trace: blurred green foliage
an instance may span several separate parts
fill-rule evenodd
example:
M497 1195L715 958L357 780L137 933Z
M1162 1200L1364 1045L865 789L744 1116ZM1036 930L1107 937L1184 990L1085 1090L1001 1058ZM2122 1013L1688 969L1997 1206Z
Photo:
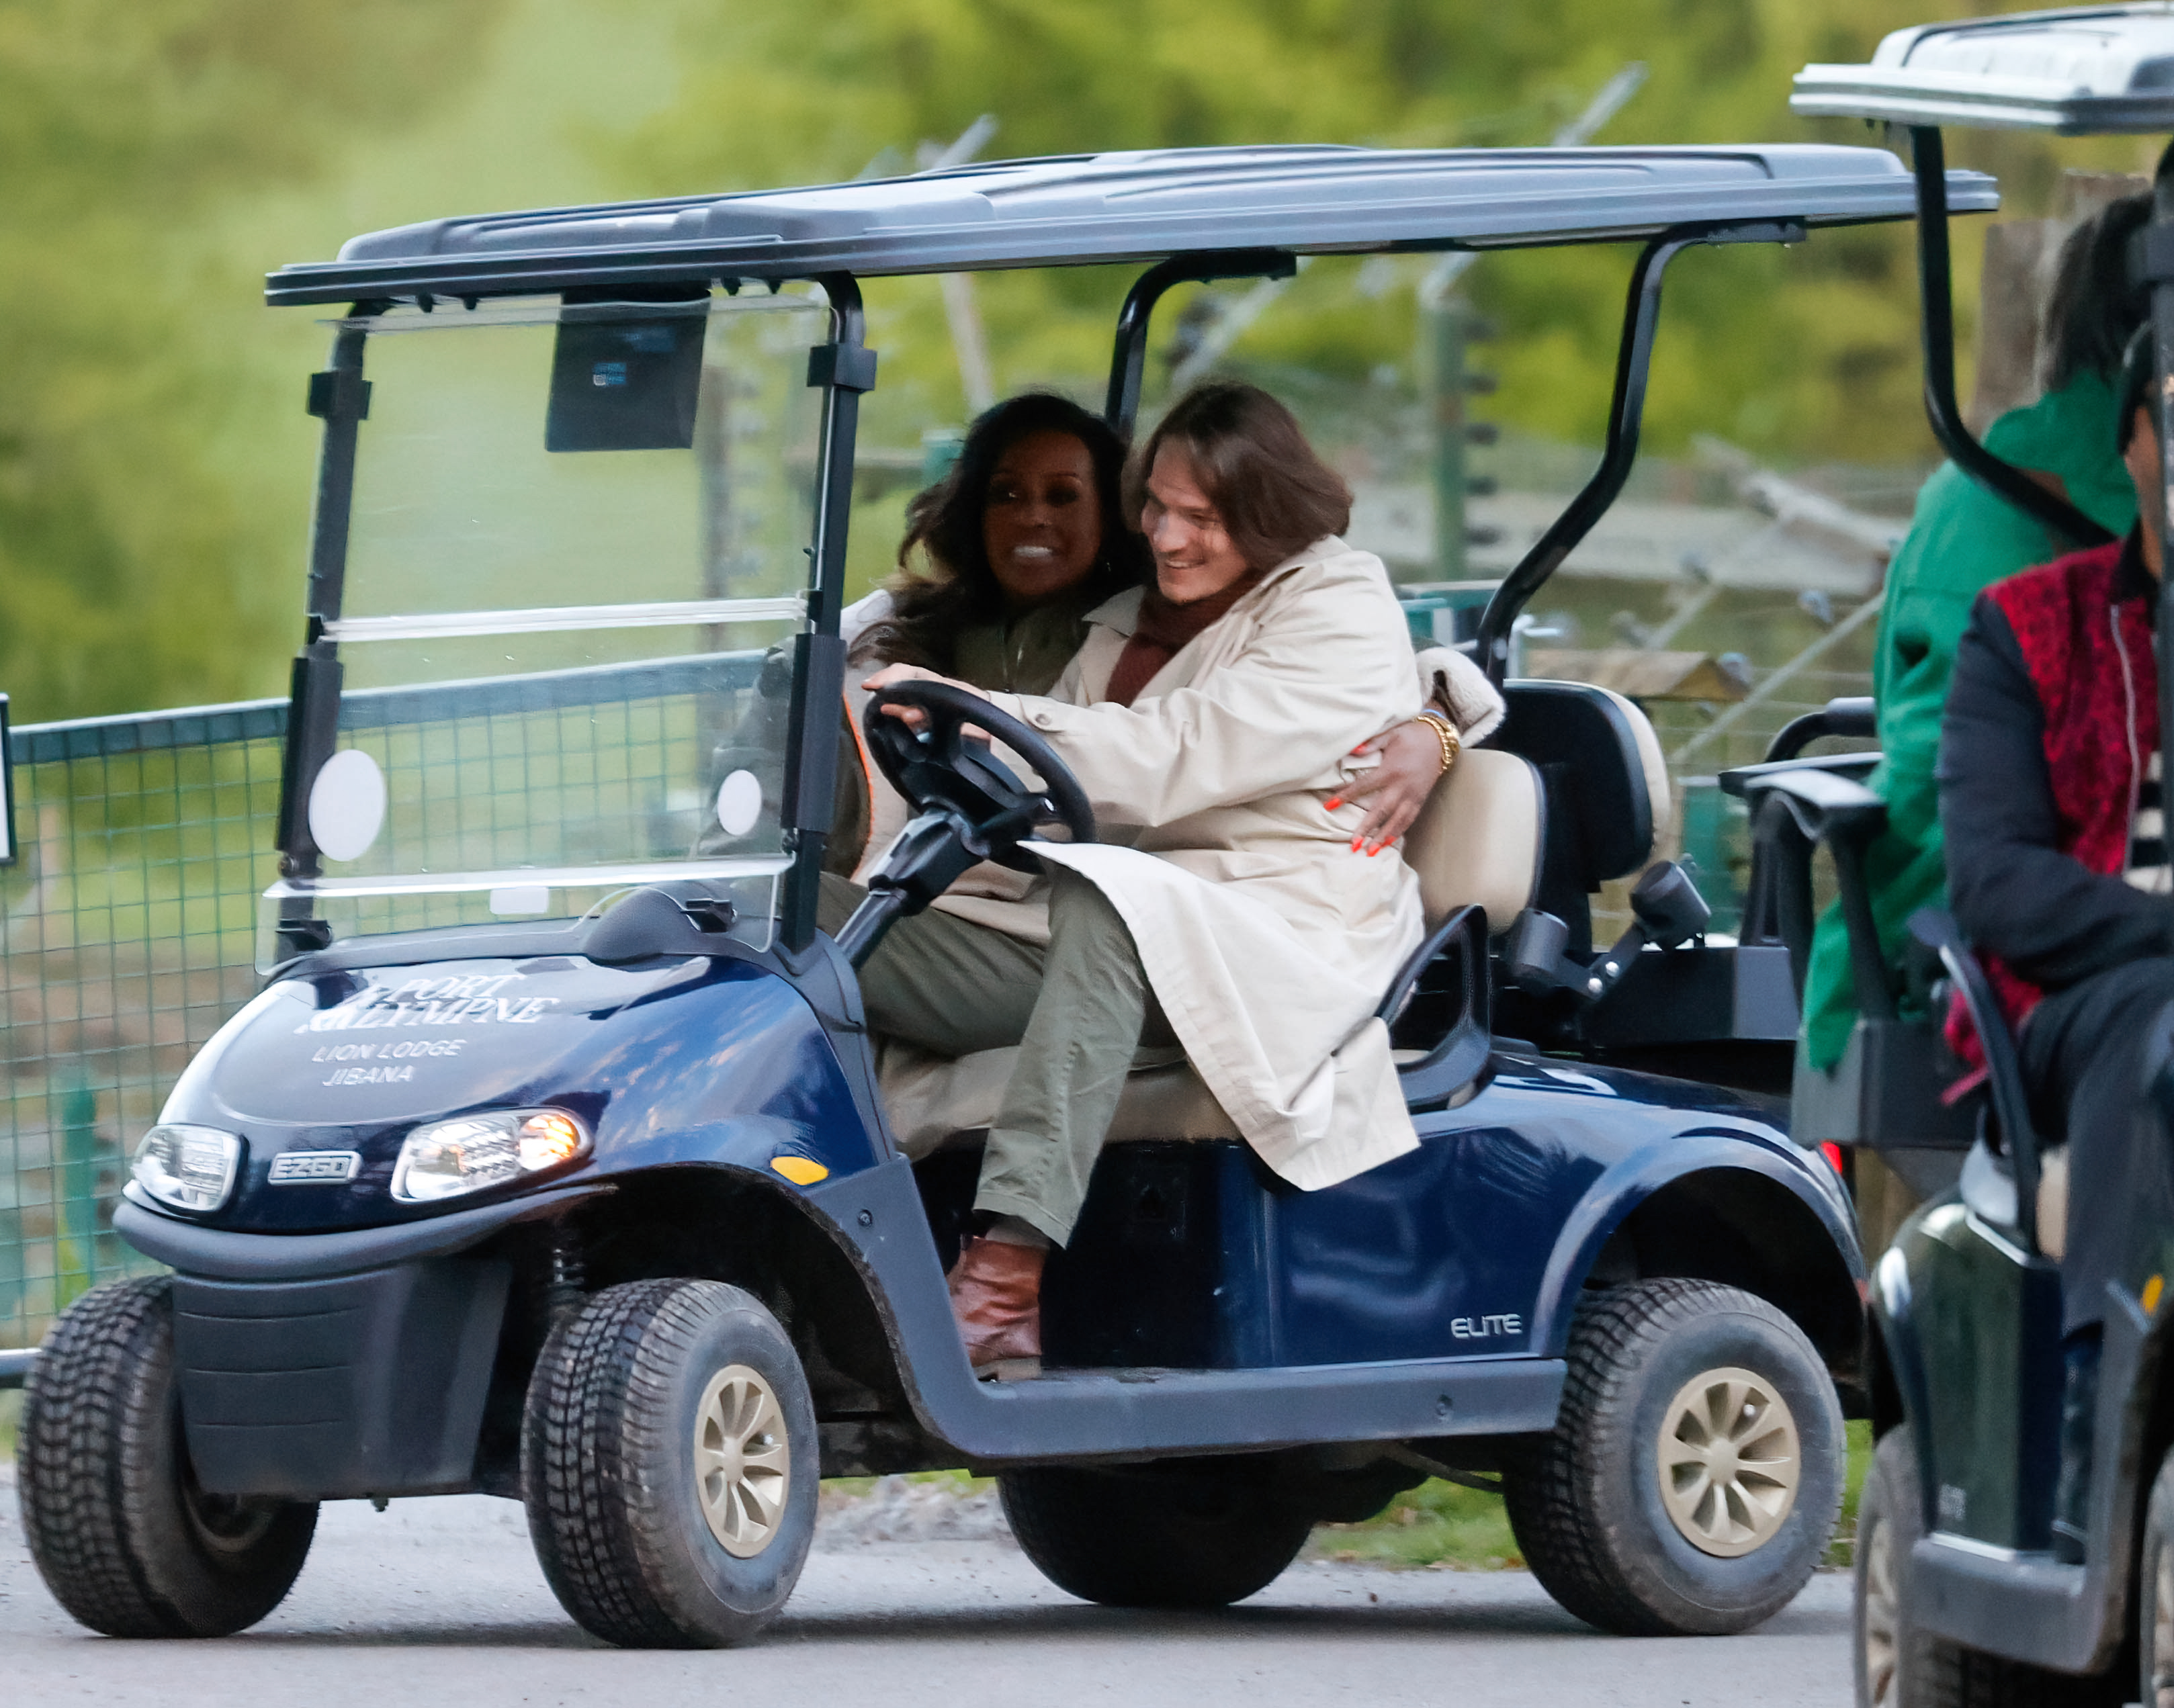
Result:
M1309 141L1400 146L1542 143L1626 62L1646 62L1650 78L1603 135L1608 143L1877 140L1857 125L1806 125L1787 111L1791 73L1807 61L1862 59L1888 29L1966 8L1906 0L1551 0L1509 8L1477 0L1199 0L1182 8L1127 0L1084 9L1003 0L808 0L800 6L718 8L688 23L682 99L636 130L622 151L630 178L652 192L814 181L911 169L917 139L949 140L983 112L999 120L992 154L1024 157L1100 149ZM1701 251L1674 269L1648 417L1649 444L1676 449L1695 430L1719 433L1762 453L1874 462L1924 457L1908 228L1826 234L1799 249ZM1629 256L1617 249L1538 251L1490 260L1470 274L1470 293L1504 332L1486 361L1502 378L1491 415L1556 441L1594 441L1603 421ZM1252 360L1356 378L1411 360L1417 259L1398 266L1400 289L1355 263L1317 266L1233 352ZM1099 371L1123 279L1094 271L992 278L982 289L1001 391L1041 381L1077 386ZM885 383L941 392L953 381L934 282L909 280L872 290L874 332L900 349ZM2055 170L2053 149L2035 138L1956 139L1955 154L1983 156L2042 199ZM2063 145L2062 161L2134 166L2138 144Z
M261 322L251 265L223 248L217 219L233 201L319 180L357 137L397 128L467 78L501 0L374 0L354 7L278 0L14 0L0 6L0 680L22 719L137 708L262 689L265 650L295 628L290 579L308 490L272 489L251 478L265 440L296 431L300 376L289 378L277 416L244 351Z
M1647 61L1651 80L1603 134L1608 143L1877 138L1788 116L1788 76L1804 60L1862 58L1885 30L1956 6L1895 0L1544 0L1509 8L1468 0L1116 0L1090 8L999 0L623 0L610 8L561 0L0 0L0 678L20 722L278 692L295 637L315 431L300 408L303 376L322 359L313 316L261 310L260 274L284 260L327 256L352 232L467 210L832 180L914 168L921 143L949 141L985 111L999 121L991 155L1248 142L1524 145L1543 142L1627 61ZM1677 268L1656 363L1648 441L1663 451L1713 430L1778 459L1923 460L1906 227L1825 235L1796 251L1701 251ZM1484 359L1503 381L1488 414L1549 440L1592 442L1602 419L1628 254L1610 248L1497 257L1468 274L1468 290L1503 328ZM1315 266L1233 348L1249 370L1414 385L1415 261ZM999 386L1097 390L1125 271L1084 269L982 279L978 294ZM965 412L937 283L914 278L870 289L884 381L866 415L870 441L900 451ZM2060 164L2135 169L2149 161L2136 142L2059 144L2014 136L1954 138L1957 160L1999 171L2014 211L2043 207ZM879 570L891 544L868 532L853 543L860 576ZM1977 243L1962 241L1966 321Z

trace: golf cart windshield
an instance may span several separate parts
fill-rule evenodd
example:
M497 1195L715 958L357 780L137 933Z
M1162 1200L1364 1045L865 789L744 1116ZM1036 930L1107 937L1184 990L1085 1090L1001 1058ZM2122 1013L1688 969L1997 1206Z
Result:
M292 922L308 917L330 938L508 918L576 920L619 891L665 878L699 878L732 902L740 936L766 945L787 858L777 817L786 718L762 713L765 688L781 692L790 672L762 667L803 625L819 397L805 386L808 349L826 337L830 310L819 295L722 297L681 293L678 300L403 306L337 322L333 372L320 376L311 407L333 419L362 374L344 565L314 566L312 608L338 657L336 749L303 803L319 871L291 872L268 893L264 958L293 951ZM734 768L719 776L711 757L728 737Z

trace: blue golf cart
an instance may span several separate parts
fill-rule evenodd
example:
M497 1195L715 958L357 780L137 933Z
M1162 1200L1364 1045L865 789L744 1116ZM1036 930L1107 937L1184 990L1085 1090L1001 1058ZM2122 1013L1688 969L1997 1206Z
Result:
M856 981L887 925L1052 822L1095 834L1059 755L976 700L971 716L1040 773L1026 782L960 735L961 706L918 684L927 735L871 716L871 749L917 813L836 939L817 929L846 664L839 631L862 402L878 383L861 287L895 275L1126 263L1141 268L1117 318L1107 419L1133 430L1157 300L1180 282L1287 276L1301 259L1603 242L1635 246L1605 451L1595 476L1492 597L1476 646L1500 683L1515 618L1619 493L1634 458L1664 271L1687 251L1913 217L1917 187L1885 150L1805 146L1431 152L1284 146L1026 160L818 188L452 219L355 238L335 260L273 273L273 304L330 307L331 361L308 385L324 438L279 821L281 875L262 901L263 990L194 1058L137 1154L116 1230L172 1273L98 1289L56 1322L30 1375L19 1457L26 1535L47 1583L75 1618L114 1635L221 1635L264 1618L301 1570L321 1502L479 1491L523 1500L547 1577L574 1619L616 1644L702 1646L749 1640L785 1604L808 1549L820 1478L964 1467L995 1475L1021 1546L1060 1586L1115 1605L1221 1605L1273 1581L1319 1521L1361 1519L1429 1476L1501 1489L1526 1559L1566 1608L1611 1631L1723 1634L1766 1619L1803 1587L1839 1511L1844 1413L1866 1405L1862 1262L1841 1182L1785 1130L1795 1002L1785 948L1714 940L1688 875L1652 859L1669 786L1652 728L1629 700L1577 683L1509 681L1504 730L1454 767L1409 840L1430 935L1382 997L1420 1149L1328 1191L1297 1192L1268 1174L1183 1065L1134 1075L1072 1243L1049 1261L1039 1379L976 1381L953 1322L944 1276L968 1221L979 1132L901 1135ZM1596 949L1592 894L1639 873L1631 929ZM1949 206L1993 207L1989 179L1944 178Z

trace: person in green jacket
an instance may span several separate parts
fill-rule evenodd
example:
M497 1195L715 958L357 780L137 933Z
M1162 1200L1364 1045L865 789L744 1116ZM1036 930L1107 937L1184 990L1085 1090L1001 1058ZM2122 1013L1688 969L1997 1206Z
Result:
M1901 964L1907 919L1918 909L1946 905L1946 878L1933 774L1954 653L1977 594L1991 583L2076 548L1945 462L1921 488L1910 529L1889 566L1873 670L1882 759L1868 784L1888 804L1888 828L1866 851L1866 878L1883 952L1890 966ZM2074 230L2064 243L2045 322L2048 386L2038 401L2002 415L1983 435L1986 446L2118 537L2136 521L2135 497L2117 445L2118 370L2126 339L2148 314L2148 299L2128 278L2128 240L2150 215L2148 193L2118 199ZM1810 1066L1828 1072L1839 1062L1857 1017L1845 926L1836 905L1817 922L1804 997L1804 1047Z

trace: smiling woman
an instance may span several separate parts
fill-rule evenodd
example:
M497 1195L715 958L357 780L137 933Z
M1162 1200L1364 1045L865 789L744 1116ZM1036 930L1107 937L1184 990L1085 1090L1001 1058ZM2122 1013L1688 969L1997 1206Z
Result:
M857 657L917 664L991 687L1039 693L1050 687L1085 635L1084 613L1148 576L1147 554L1126 521L1120 493L1124 445L1101 419L1060 396L1030 392L1000 403L976 421L950 475L915 498L899 553L900 572L885 588L846 614Z

